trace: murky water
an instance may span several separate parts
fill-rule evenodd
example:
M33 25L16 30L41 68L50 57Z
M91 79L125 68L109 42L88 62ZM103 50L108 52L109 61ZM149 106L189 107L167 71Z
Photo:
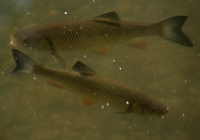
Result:
M105 1L91 0L87 1L77 0L73 1L57 0L46 0L42 1L36 0L0 0L0 43L1 41L0 57L0 140L21 140L25 139L34 140L38 139L47 140L68 139L72 140L103 139L115 140L138 139L144 140L149 139L160 140L167 139L200 139L200 109L200 61L200 29L199 6L200 2L195 0L166 0L162 1L156 0L152 1L140 0L113 0ZM195 47L190 48L156 37L148 37L148 46L144 49L135 49L123 44L110 47L110 52L109 56L104 57L93 54L89 52L67 53L61 53L67 63L68 69L78 60L82 61L99 74L116 79L137 87L150 93L154 96L160 98L169 108L169 112L164 117L150 116L152 115L144 116L133 114L112 114L117 110L113 108L107 108L101 109L101 105L96 104L88 107L82 105L81 101L82 97L68 91L50 86L44 78L33 74L27 75L22 75L10 74L16 65L12 55L9 36L17 30L30 26L55 21L75 19L88 19L109 11L117 11L121 20L125 20L147 22L156 22L177 15L188 15L188 18L182 29L192 41ZM38 62L45 65L61 68L57 61L48 53L38 52L31 52L28 50L19 49Z

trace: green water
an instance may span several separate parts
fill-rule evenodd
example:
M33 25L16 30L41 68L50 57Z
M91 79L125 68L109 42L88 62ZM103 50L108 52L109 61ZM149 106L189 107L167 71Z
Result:
M130 140L134 139L146 140L150 139L155 140L175 140L180 139L185 140L200 139L200 92L200 40L200 22L199 9L200 1L194 0L154 0L150 1L142 0L109 0L105 1L91 0L67 0L45 0L41 1L37 0L0 0L0 81L0 140L88 140L101 140L105 139L110 140ZM124 82L142 89L163 100L164 104L169 107L169 112L164 117L152 116L150 115L144 116L133 114L112 114L117 110L109 107L101 110L101 105L96 104L86 107L81 104L82 97L68 91L51 86L47 82L45 78L32 74L28 75L10 74L16 65L12 55L9 36L16 31L33 25L63 20L80 19L88 19L98 15L110 11L116 11L121 19L125 20L147 22L156 22L177 15L187 15L188 18L182 29L192 41L195 46L191 48L182 46L158 37L148 37L148 46L144 49L137 49L129 47L125 44L121 44L110 47L110 52L109 56L103 57L87 52L67 53L59 52L66 59L68 70L78 60L82 61L97 73ZM50 54L41 52L32 52L28 50L19 49L38 62L44 65L61 68L59 64Z

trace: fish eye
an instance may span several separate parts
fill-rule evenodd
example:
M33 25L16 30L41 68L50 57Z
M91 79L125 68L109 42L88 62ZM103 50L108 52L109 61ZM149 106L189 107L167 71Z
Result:
M24 44L26 44L30 42L30 39L26 38L24 38Z
M153 113L155 113L157 111L154 109L149 110Z

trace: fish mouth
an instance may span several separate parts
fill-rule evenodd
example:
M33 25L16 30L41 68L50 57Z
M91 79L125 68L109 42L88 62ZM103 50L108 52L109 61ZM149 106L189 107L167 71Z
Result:
M10 45L16 47L17 47L16 41L13 35L11 35L10 38Z

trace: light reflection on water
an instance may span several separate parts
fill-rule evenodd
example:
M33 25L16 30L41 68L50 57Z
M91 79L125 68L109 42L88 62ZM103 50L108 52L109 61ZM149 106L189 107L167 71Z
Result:
M139 1L121 1L121 0L105 2L101 1L66 1L60 0L55 3L55 1L2 1L0 17L0 28L1 32L0 37L1 44L0 55L0 66L1 70L0 79L0 140L15 139L112 139L117 139L121 140L126 139L198 139L200 136L198 131L200 126L199 114L199 86L200 78L199 47L200 43L198 39L200 35L197 31L199 28L198 8L199 2L193 1L162 1L147 2L143 0ZM144 49L135 49L123 44L110 47L110 55L106 57L98 56L89 52L71 53L60 53L66 59L68 70L78 60L82 61L92 68L96 73L122 81L135 86L150 93L154 96L162 99L169 108L168 114L162 117L152 116L144 116L133 114L112 114L117 110L109 107L96 104L92 106L86 107L81 104L82 97L62 89L56 88L48 85L47 80L37 75L15 75L9 73L15 68L15 63L12 56L9 36L14 32L19 29L38 24L54 21L74 19L88 19L109 11L116 11L122 20L154 22L162 20L175 15L187 15L189 17L183 27L184 32L190 37L194 44L193 48L184 47L157 37L148 37L148 46ZM47 53L35 52L19 49L38 62L53 67L60 67L56 60ZM15 2L27 5L19 7ZM63 13L67 11L67 15Z

